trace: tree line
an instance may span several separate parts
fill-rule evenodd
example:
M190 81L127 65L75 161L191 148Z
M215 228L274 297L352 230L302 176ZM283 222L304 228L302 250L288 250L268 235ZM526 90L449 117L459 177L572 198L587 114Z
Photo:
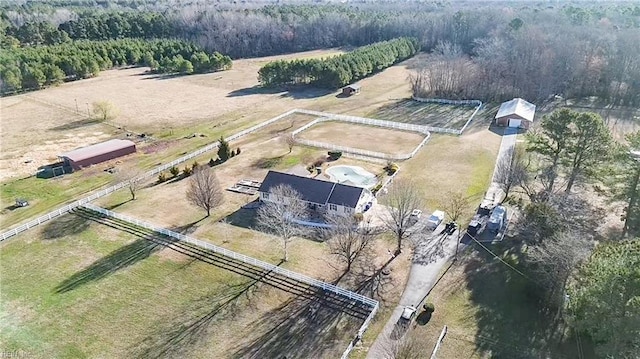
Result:
M85 40L69 42L47 46L33 46L17 48L10 51L0 51L0 75L3 80L1 89L4 94L22 90L38 89L48 85L53 85L67 81L97 76L100 71L120 66L132 65L149 66L152 71L160 73L201 73L231 68L231 58L218 53L208 54L195 44L177 40L156 40L122 39L120 40L94 41Z
M471 52L465 51L461 45L444 39L435 46L430 56L419 65L412 77L413 94L420 97L441 97L463 99L481 99L487 101L500 101L516 97L526 98L530 101L544 101L556 95L566 98L597 96L602 102L616 106L636 106L640 104L640 47L634 45L640 42L640 32L636 27L622 28L609 22L604 22L587 27L564 23L549 24L546 20L513 18L504 28L498 30L493 36L477 39Z
M268 63L259 70L259 80L262 86L303 85L310 84L325 88L337 88L366 77L382 70L398 62L414 56L419 50L419 45L417 40L413 38L398 38L361 47L351 52L331 57L319 59L312 59L280 60Z
M149 39L166 38L175 36L172 22L165 16L159 13L149 12L125 12L121 11L101 12L88 11L78 14L76 18L65 21L56 26L52 22L32 20L26 21L20 25L7 27L4 35L6 39L5 43L9 45L53 45L74 40L103 40L129 38L145 38Z
M640 6L626 3L602 5L594 4L511 7L494 7L481 4L390 3L328 4L321 5L295 4L283 6L244 2L240 4L211 4L193 1L176 6L170 1L103 4L91 1L58 1L52 5L27 3L23 6L6 5L0 15L0 42L8 48L28 44L54 44L76 39L116 39L120 37L159 38L167 37L193 41L209 53L216 51L237 58L269 55L340 46L360 46L401 37L417 37L421 48L433 54L419 67L413 82L415 94L424 97L476 98L488 101L519 97L534 101L544 100L554 95L569 97L596 96L614 105L637 105L640 101L640 47L634 45L640 42ZM131 11L143 7L143 12Z

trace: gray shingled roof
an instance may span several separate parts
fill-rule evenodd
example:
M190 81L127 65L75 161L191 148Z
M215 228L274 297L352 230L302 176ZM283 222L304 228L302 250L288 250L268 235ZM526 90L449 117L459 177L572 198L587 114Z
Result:
M362 193L363 188L336 183L331 193L327 202L328 203L339 205L352 208L355 208Z
M308 202L325 205L330 203L355 208L361 195L363 188L331 182L274 171L269 171L262 183L259 189L260 192L270 192L271 188L281 185L289 185L301 195L302 199Z

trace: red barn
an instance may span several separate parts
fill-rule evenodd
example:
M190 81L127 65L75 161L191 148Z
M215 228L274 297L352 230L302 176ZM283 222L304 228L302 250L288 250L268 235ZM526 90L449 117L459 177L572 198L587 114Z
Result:
M63 161L65 166L69 166L74 170L78 170L83 167L87 167L91 165L96 164L123 156L136 152L136 148L135 143L129 140L113 139L108 141L81 148L65 153L59 156Z

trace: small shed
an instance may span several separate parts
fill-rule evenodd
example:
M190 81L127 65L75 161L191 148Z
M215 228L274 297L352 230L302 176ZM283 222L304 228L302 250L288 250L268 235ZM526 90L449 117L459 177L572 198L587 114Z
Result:
M352 84L347 86L342 89L342 95L346 96L350 96L356 94L356 95L360 93L361 87L361 85L357 84Z
M113 139L108 141L92 145L74 150L60 155L65 167L70 167L74 170L78 170L85 167L103 162L136 152L136 148L135 143L129 140Z
M515 98L515 99L502 103L495 117L496 124L500 126L529 129L534 119L536 106L520 98Z

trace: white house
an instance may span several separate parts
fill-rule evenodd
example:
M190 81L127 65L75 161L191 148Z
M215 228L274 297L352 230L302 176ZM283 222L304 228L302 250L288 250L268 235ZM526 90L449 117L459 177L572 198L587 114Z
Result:
M260 200L264 202L286 202L286 199L277 198L271 193L271 189L279 185L288 185L297 191L310 208L318 212L323 213L346 215L350 215L363 212L370 207L375 202L375 198L369 190L359 187L342 184L284 173L272 171L269 171L258 190L260 196Z

